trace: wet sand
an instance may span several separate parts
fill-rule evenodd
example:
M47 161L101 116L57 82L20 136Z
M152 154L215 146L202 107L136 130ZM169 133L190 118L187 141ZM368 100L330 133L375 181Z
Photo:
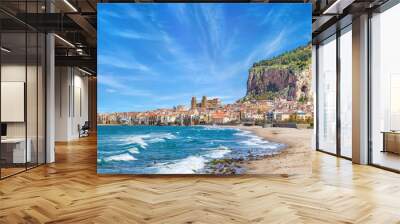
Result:
M287 148L283 149L279 155L268 156L258 160L253 160L248 162L244 165L247 170L246 174L265 174L302 175L309 175L312 171L312 159L313 155L311 145L312 144L311 140L313 129L278 128L263 128L259 126L236 126L236 128L253 132L255 134L269 141L286 144Z

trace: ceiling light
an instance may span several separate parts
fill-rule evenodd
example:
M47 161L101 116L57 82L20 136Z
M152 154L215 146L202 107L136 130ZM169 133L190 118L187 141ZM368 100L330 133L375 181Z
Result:
M326 15L329 14L342 14L344 9L346 8L354 2L356 0L336 0L333 4L328 7L322 14Z
M1 47L1 49L0 47L1 51L3 51L7 53L10 53L12 51L4 47Z
M74 12L78 12L78 11L68 0L64 0L64 3L68 5Z
M78 67L78 70L90 76L94 75L93 74L85 70Z
M56 34L53 35L68 45L73 48L75 48L75 45L74 45L70 42L60 36Z
M77 48L76 51L78 55L83 55L84 54L83 49L79 48Z

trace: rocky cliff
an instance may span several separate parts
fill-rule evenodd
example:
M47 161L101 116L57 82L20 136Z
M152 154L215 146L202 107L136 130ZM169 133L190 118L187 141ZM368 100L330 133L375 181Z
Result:
M247 83L247 92L243 100L262 99L266 99L273 100L277 97L292 100L307 102L312 100L311 85L311 45L306 45L280 55L271 59L261 61L256 63L250 68Z

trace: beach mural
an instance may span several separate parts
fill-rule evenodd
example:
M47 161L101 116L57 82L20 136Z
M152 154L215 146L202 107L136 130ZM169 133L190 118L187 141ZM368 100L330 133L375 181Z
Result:
M135 4L131 3L113 4L98 4L98 137L97 172L101 174L209 174L222 175L245 174L296 174L311 169L310 136L314 124L311 67L311 4L227 4L223 3L203 4L198 3L188 4Z

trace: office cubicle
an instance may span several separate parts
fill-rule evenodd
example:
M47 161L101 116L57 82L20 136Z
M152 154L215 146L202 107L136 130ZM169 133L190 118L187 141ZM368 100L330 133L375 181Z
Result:
M2 133L0 148L0 179L4 178L37 166L45 162L45 55L45 35L38 30L36 30L18 19L26 13L38 13L44 10L42 6L44 1L37 1L31 2L25 1L21 1L16 4L5 1L0 3L2 10L0 13L0 44L1 48L0 65L0 94L0 117ZM4 9L9 9L13 11L4 11Z

